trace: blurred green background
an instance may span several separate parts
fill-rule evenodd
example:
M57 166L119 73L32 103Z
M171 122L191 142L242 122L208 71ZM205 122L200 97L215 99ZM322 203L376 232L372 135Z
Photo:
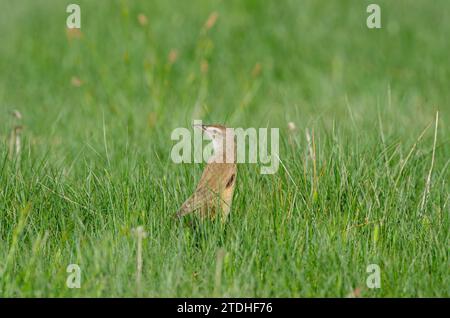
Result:
M287 120L296 116L306 123L313 120L348 120L350 107L355 121L363 127L370 127L378 111L400 133L408 134L416 126L420 128L433 118L436 110L448 107L450 69L448 60L450 23L446 20L448 1L379 1L382 11L382 30L367 29L367 1L212 1L112 1L107 4L80 0L82 25L80 39L75 34L70 41L66 33L66 2L38 1L2 2L1 22L1 108L22 110L27 126L33 134L46 139L54 131L71 131L69 143L83 140L98 129L99 118L104 115L107 122L113 121L118 134L128 128L132 137L143 143L154 130L188 125L195 118L243 126L284 125ZM212 12L218 13L217 23L206 31L204 24ZM138 20L139 13L147 16L147 24L141 25ZM71 84L72 77L82 82L79 88ZM201 63L208 63L207 72L201 72ZM387 102L390 87L391 103ZM171 51L175 59L170 62Z
M68 1L44 0L0 1L0 10L0 222L1 296L18 296L344 296L365 282L365 267L375 259L388 269L382 290L374 291L362 288L364 296L448 296L448 195L450 51L450 2L446 0L376 1L381 7L382 29L367 29L367 5L373 1L346 0L220 1L75 1L81 8L81 30L69 31L66 27ZM241 168L233 215L226 233L216 223L200 233L173 224L168 218L191 192L202 170L192 165L175 166L170 160L170 132L177 127L189 127L193 119L235 127L280 127L282 140L281 157L285 165L276 176L262 177L251 167ZM143 288L137 291L133 281L135 250L131 229L142 224L150 234L145 249ZM65 289L66 263L82 263L87 273L81 290ZM11 128L23 124L21 161L8 159L8 145ZM431 191L426 201L427 214L420 207L432 158L436 111L439 115ZM223 246L226 252L223 279L216 281L217 250ZM317 149L313 172L305 131L314 136ZM286 228L284 218L287 212L296 216ZM17 109L24 118L16 120L9 113ZM295 124L293 132L288 130L289 121ZM423 138L417 138L428 125ZM349 235L349 228L359 230ZM286 168L296 183L295 188Z

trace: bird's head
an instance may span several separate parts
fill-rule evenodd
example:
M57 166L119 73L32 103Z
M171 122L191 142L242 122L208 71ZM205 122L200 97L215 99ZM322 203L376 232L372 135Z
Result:
M202 130L204 135L209 139L214 141L215 140L222 140L225 138L226 134L226 127L225 127L221 125L195 125L193 126Z

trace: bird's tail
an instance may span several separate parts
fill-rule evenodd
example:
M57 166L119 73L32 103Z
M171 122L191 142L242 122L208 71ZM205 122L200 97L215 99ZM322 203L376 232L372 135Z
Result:
M173 217L176 218L180 218L186 214L182 209L179 209L175 214Z

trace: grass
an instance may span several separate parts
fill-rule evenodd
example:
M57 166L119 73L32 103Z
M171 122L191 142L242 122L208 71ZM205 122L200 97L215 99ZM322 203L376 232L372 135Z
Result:
M66 2L40 0L2 3L0 9L0 297L152 296L344 297L356 289L364 297L449 297L449 148L450 26L448 1L378 1L382 9L382 30L370 30L365 26L367 1L112 1L109 5L80 0L82 25L80 34L65 32ZM259 175L259 165L240 164L231 216L226 225L209 221L194 229L170 218L193 190L203 167L192 164L175 165L170 159L170 132L177 127L189 127L194 118L235 127L280 127L280 157L284 164L275 175ZM20 155L8 156L9 134L16 125L23 125ZM136 280L137 240L133 230L141 225L148 236L142 240L142 270L140 284ZM381 270L381 289L366 288L367 265L378 264ZM66 288L68 264L78 264L81 269L81 289ZM213 11L219 16L211 28L204 24ZM14 119L9 111L19 109L24 119ZM146 25L138 22L139 13L149 18ZM288 122L295 123L296 131L288 130Z

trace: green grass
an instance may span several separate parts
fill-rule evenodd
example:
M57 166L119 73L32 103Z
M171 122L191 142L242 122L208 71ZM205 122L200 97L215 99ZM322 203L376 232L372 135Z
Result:
M365 26L367 1L112 1L102 4L81 0L82 38L67 39L65 27L67 1L2 1L0 11L0 297L155 296L344 297L358 287L363 297L449 296L449 183L450 43L450 1L377 1L382 7L382 30L370 30ZM258 165L242 164L238 167L237 187L230 219L225 225L210 221L193 229L170 218L193 190L202 170L198 164L172 164L170 132L177 127L189 127L194 118L235 127L280 127L280 157L284 164L275 175L260 175ZM15 108L23 114L22 150L19 156L8 159L9 133L16 123L9 112ZM143 243L143 269L140 290L136 282L136 240L131 231L141 224L148 234ZM82 270L81 289L66 288L66 266L76 262ZM373 262L381 267L381 289L366 288L366 267ZM215 25L207 31L203 24L214 10L220 15ZM440 111L433 167L432 162L436 111ZM305 129L314 139L315 158L310 154ZM142 27L136 18L140 12L148 16L148 25ZM431 167L429 194L421 207ZM174 64L167 59L172 49L178 52ZM294 122L298 130L290 133L286 123ZM71 84L72 76L82 81L80 88ZM261 67L260 75L253 71L257 62Z

